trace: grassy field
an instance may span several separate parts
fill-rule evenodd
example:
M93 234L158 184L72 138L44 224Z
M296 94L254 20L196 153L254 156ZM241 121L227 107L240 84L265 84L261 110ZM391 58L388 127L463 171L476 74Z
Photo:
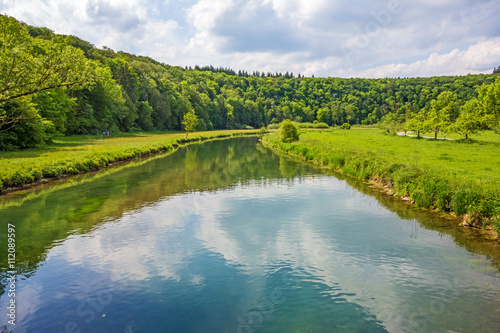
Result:
M303 131L298 142L286 144L278 141L277 132L265 137L264 141L267 146L300 156L350 175L364 179L383 179L398 196L407 196L419 206L454 212L460 216L468 214L472 225L486 225L490 223L500 230L500 223L496 217L500 214L500 135L487 131L475 136L473 140L435 140L387 135L380 130L372 129L353 129L351 130L317 130Z
M122 134L116 137L90 136L80 136L64 137L56 140L51 144L38 148L12 152L0 152L0 190L12 187L18 187L47 178L56 178L66 175L76 174L105 167L111 163L159 152L172 150L180 144L191 141L256 133L256 131L238 130L231 131L216 131L192 133L186 142L184 132L162 133L153 134L149 133L143 134Z

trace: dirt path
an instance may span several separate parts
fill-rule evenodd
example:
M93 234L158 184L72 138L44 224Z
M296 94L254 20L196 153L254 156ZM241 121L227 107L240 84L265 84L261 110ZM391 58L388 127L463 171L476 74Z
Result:
M409 131L408 133L407 131L405 135L405 132L398 132L397 135L402 136L417 137L417 135L410 135L410 133L414 133L413 131ZM448 140L452 141L456 139L446 138L437 138L437 140ZM423 136L419 136L422 138L431 139L436 139L433 137Z

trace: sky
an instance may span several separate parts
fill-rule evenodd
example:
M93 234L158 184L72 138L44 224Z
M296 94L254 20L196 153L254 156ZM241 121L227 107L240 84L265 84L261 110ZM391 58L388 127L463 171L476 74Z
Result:
M47 27L57 33L75 35L101 48L105 46L114 50L147 56L170 65L181 66L209 65L227 67L237 70L269 72L291 72L307 76L328 77L361 77L370 78L393 77L423 77L443 75L461 75L492 72L493 68L500 66L500 1L496 0L235 0L83 0L76 1L57 0L0 0L0 13L11 16L30 25Z

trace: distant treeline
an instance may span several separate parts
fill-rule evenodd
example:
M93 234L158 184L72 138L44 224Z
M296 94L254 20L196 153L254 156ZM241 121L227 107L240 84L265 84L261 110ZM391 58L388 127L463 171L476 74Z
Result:
M303 122L321 121L329 125L350 124L375 124L388 114L416 114L431 108L431 103L443 92L453 93L459 106L478 97L481 86L493 84L498 74L394 79L353 79L305 77L291 73L265 73L240 71L236 73L230 68L198 67L188 69L166 65L147 57L114 51L105 47L101 49L74 36L58 35L46 28L33 27L20 23L13 18L1 15L0 23L0 150L26 148L49 141L55 136L123 131L182 130L182 120L185 113L193 110L199 118L198 130L245 128L249 126L256 128L287 119Z

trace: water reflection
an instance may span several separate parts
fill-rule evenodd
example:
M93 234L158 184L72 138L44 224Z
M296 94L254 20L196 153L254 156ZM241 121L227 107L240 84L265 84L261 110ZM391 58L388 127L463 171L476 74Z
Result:
M31 192L0 197L1 225L16 224L17 231L21 236L16 245L20 271L27 276L42 261L47 250L59 240L65 239L68 234L86 234L98 225L152 205L162 198L167 198L173 195L198 191L212 191L244 184L253 179L284 179L280 172L280 164L292 164L295 171L292 177L300 177L313 171L309 166L274 156L272 152L264 149L255 150L256 138L239 138L232 140L221 140L185 147L174 154L163 158L157 158L148 162L139 162L137 166L127 166L120 171L106 170L107 176L101 177L99 173L90 178L85 177L82 182L70 181L71 186L63 185L57 190L43 190L40 194ZM5 227L0 232L0 248L6 246ZM2 256L0 263L4 274L8 258Z
M475 255L456 245L451 237L420 227L417 221L400 219L371 196L353 190L345 181L318 174L308 166L274 155L267 150L255 149L255 141L244 139L192 146L173 155L95 181L44 194L19 206L13 205L1 211L10 221L17 221L20 253L28 279L21 281L18 297L21 331L33 332L64 331L75 327L83 332L158 332L171 331L194 332L290 332L299 331L330 332L360 332L495 331L499 327L500 291L498 272L485 257ZM7 297L1 297L0 308L5 308Z

